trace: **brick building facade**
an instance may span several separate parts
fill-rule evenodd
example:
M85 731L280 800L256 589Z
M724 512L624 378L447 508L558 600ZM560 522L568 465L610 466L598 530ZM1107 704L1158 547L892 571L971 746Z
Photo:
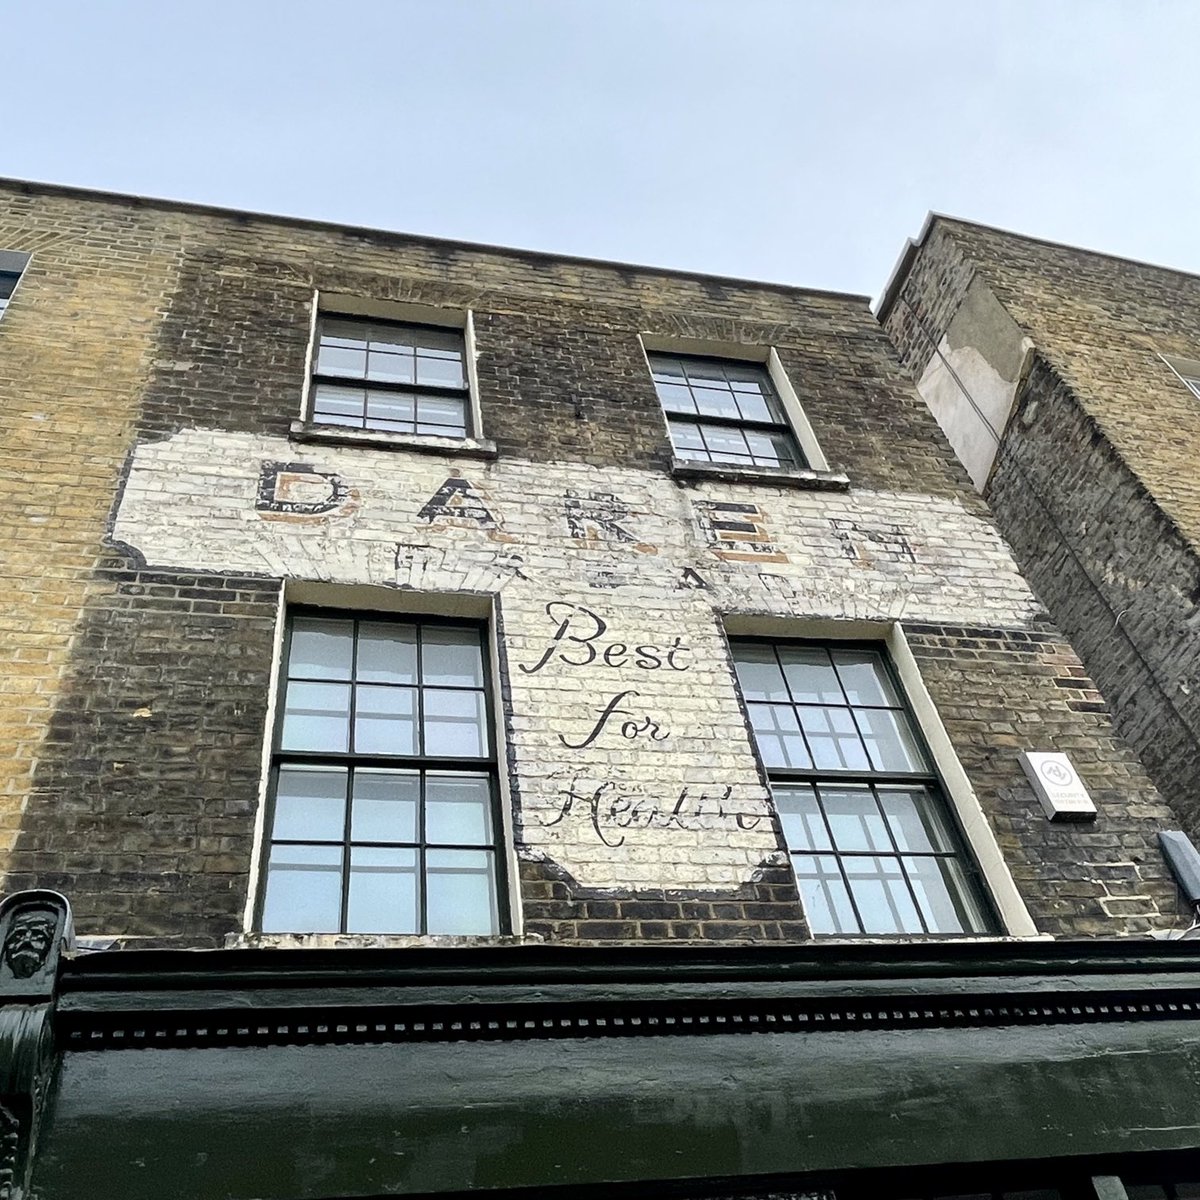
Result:
M1123 1109L1105 1109L1104 1039L1075 1025L1154 1013L1115 999L1187 970L1191 948L1077 949L1074 939L1145 938L1189 923L1156 837L1182 820L1114 729L1100 693L1032 590L863 298L8 182L0 188L0 243L14 278L0 330L5 551L4 890L26 896L65 945L67 924L50 893L68 897L82 949L45 976L0 968L0 993L57 1021L54 1104L31 1077L9 1078L12 1157L48 1198L86 1194L98 1156L127 1195L358 1195L497 1187L738 1186L764 1193L769 1179L852 1197L869 1185L843 1172L979 1161L995 1180L1031 1157L1108 1154ZM1162 1128L1127 1145L1156 1154L1191 1150L1163 1080L1180 1066L1136 1029L1138 1130L1157 1114ZM1021 751L1066 751L1099 812L1092 821L1048 822L1017 757ZM578 1122L606 1129L600 1158L582 1147L548 1078L500 1057L510 1042L550 1037L535 1052L572 1072ZM771 1029L795 1020L873 1029L846 1043L833 1032L819 1101L805 1034L730 1039L727 1027ZM1045 1117L1068 1077L1082 1099L1070 1149L1048 1139ZM976 1064L953 1086L943 1079L947 1031L968 1023ZM1017 976L1048 997L1093 988L1095 1008L1004 999ZM262 1177L218 1130L252 1112ZM382 1117L354 1080L407 1081L399 1108ZM493 1098L459 1111L437 1084L460 1070ZM996 1030L1043 1021L1068 1030L1069 1050ZM1010 1098L1006 1122L965 1114L989 1087ZM909 1125L884 1116L907 1088L931 1094ZM710 1037L603 1041L630 1024ZM1179 980L1174 1038L1192 1037L1192 993ZM745 1097L761 1085L766 1142L755 1142ZM958 1121L983 1140L957 1159L946 1138ZM865 1100L879 1127L847 1138L849 1114ZM720 1054L755 1058L725 1093ZM663 1148L683 1127L712 1131L687 1150ZM1072 1063L1036 1092L1046 1054ZM537 1138L504 1107L523 1095ZM861 1081L903 1059L905 1080ZM472 1139L465 1159L443 1118ZM171 1103L196 1119L161 1123Z
M1200 426L1196 391L1188 382L1200 350L1200 282L1192 275L935 216L903 258L881 302L880 317L927 401L969 467L1025 574L1081 656L1113 710L1119 728L1195 834L1200 761L1196 606L1200 591L1200 493L1192 460Z

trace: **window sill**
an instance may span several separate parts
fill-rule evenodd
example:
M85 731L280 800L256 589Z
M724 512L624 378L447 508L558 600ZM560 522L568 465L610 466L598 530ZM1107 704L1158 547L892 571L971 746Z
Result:
M356 949L469 948L524 945L542 940L512 935L483 935L475 936L441 935L302 933L265 933L252 931L228 935L225 940L226 949Z
M391 450L400 450L431 454L450 454L460 457L494 459L499 456L496 444L488 439L438 437L429 435L410 435L318 424L298 420L292 422L289 435L291 440L300 442Z
M851 481L843 472L817 471L806 468L788 471L763 469L677 459L672 460L671 473L675 479L697 481L708 480L737 483L764 484L777 487L832 491L849 491Z

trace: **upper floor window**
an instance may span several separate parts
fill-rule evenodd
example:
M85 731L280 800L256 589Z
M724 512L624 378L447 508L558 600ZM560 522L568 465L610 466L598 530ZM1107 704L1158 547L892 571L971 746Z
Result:
M733 643L735 665L760 757L765 767L812 933L819 935L974 934L990 932L995 927L971 860L951 819L930 756L887 660L878 648L851 644L740 640Z
M325 316L319 322L311 401L311 420L318 424L412 435L466 438L470 432L470 406L463 331L449 328L346 317Z
M0 251L0 317L4 313L29 260L30 255L22 253L9 251Z
M722 465L794 471L810 465L802 453L767 368L761 364L735 360L654 352L648 355L654 383L666 417L674 450L678 458Z
M486 935L506 929L495 745L489 706L483 627L469 623L332 615L320 610L300 610L290 615L270 785L269 831L260 925L263 931Z

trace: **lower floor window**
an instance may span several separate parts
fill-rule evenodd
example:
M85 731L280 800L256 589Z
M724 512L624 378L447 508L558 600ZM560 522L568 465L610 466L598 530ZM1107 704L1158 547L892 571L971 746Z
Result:
M393 621L301 611L290 615L272 771L270 821L260 925L264 932L320 932L486 935L505 930L503 856L499 854L499 810L482 629L478 626L426 621Z
M824 644L743 640L733 643L735 665L759 753L770 778L772 793L813 934L958 934L991 932L995 926L972 863L947 809L928 751L886 659L878 648L841 643Z

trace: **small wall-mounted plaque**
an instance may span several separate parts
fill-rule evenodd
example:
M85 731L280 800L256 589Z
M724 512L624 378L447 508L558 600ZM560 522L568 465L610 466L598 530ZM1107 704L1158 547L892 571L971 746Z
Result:
M1096 807L1066 754L1054 752L1021 752L1019 756L1022 766L1034 789L1046 815L1051 821L1085 821L1094 819L1098 813Z

